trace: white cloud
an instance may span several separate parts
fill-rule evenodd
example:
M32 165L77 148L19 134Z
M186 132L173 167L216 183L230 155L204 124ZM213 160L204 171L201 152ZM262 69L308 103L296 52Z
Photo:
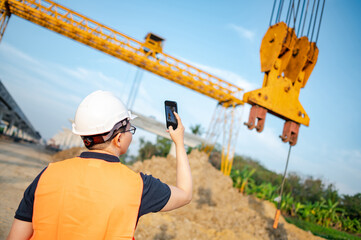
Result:
M17 59L21 59L21 61L24 61L29 63L33 65L41 66L41 63L35 59L25 53L24 53L11 45L5 42L0 43L2 44L1 52L0 53L4 52L4 56L10 59L16 60Z
M233 24L229 24L228 27L235 31L241 37L239 38L244 38L250 41L252 41L254 40L255 32L238 25Z
M3 82L20 106L34 126L46 138L50 138L50 133L55 133L62 127L68 124L67 119L72 118L76 107L84 96L93 91L99 89L114 91L118 95L117 90L123 88L123 83L111 76L106 75L100 71L89 69L82 67L68 67L55 63L41 60L30 56L7 43L3 43L2 48L0 50L0 71ZM41 111L46 112L46 117ZM45 125L44 118L47 118Z
M142 96L141 97L137 97L134 104L134 110L137 111L141 110L144 115L148 116L152 116L159 121L161 120L159 119L163 119L163 108L160 109L153 106L153 100L147 91L143 86L140 86L138 94L138 96Z
M231 71L226 70L197 63L190 61L186 59L182 59L182 61L186 62L191 65L196 67L217 77L221 78L223 80L233 84L241 88L246 92L252 90L256 88L256 86L250 82L250 81L239 75Z

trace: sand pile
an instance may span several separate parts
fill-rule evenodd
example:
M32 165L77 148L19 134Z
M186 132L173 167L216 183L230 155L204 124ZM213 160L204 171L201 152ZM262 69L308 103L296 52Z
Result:
M208 162L208 156L195 150L189 156L194 185L192 202L188 205L182 208L166 213L159 213L151 214L141 217L135 235L136 239L168 240L201 239L226 239L230 240L235 239L275 239L279 240L284 239L321 239L310 234L289 224L281 217L277 231L272 228L274 214L276 209L273 204L255 198L251 196L242 196L237 190L232 187L232 182L230 178L225 176ZM151 174L168 184L175 185L176 175L175 159L171 157L166 158L154 157L150 160L135 163L131 168L137 172L141 171L147 174Z
M84 147L74 147L69 149L61 151L57 153L52 156L52 162L55 162L70 158L76 157L80 155L83 152L88 150Z
M232 180L213 167L208 161L207 155L201 152L194 150L189 156L193 179L194 186L193 191L193 199L191 203L184 207L170 212L149 214L140 218L135 235L136 239L167 240L176 240L195 239L199 240L220 239L234 240L245 239L273 239L277 240L288 239L298 239L302 240L321 239L288 223L281 217L277 230L272 228L273 220L276 209L273 204L258 199L252 196L244 196L232 187ZM135 171L150 174L168 184L172 185L176 185L176 160L172 157L165 158L157 157L153 157L152 159L141 162L137 162L129 167ZM57 161L72 157L79 156L81 152L87 150L84 148L72 148L53 155L52 160Z

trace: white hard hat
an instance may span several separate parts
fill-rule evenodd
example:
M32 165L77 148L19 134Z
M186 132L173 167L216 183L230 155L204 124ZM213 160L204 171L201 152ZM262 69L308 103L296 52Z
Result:
M110 92L106 91L99 90L92 93L85 98L80 104L76 112L74 122L72 125L72 132L77 135L83 136L87 136L96 135L104 133L111 131L115 124L122 120L126 119L130 120L135 118L136 116L131 114L131 112L127 110L126 106L115 95Z

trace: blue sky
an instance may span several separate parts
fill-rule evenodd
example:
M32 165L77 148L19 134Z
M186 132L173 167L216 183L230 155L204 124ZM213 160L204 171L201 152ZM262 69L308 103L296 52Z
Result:
M260 71L259 50L262 38L268 28L273 1L187 1L74 1L64 0L59 3L138 40L142 41L149 31L165 38L164 52L198 67L247 90L253 90L262 86L263 75ZM301 89L300 101L311 119L309 127L301 126L297 145L292 150L288 171L294 171L304 176L310 175L335 184L340 193L353 194L361 191L361 147L360 138L361 106L360 83L361 69L358 62L361 52L360 1L327 0L318 43L320 52L316 66L305 88ZM131 85L137 70L134 66L12 15L0 46L0 78L34 126L46 140L65 127L70 128L69 119L73 118L77 106L84 97L94 90L100 89L112 91L123 100L127 100ZM133 109L164 122L164 99L177 100L179 112L187 128L200 123L206 130L217 103L212 99L150 73L144 72L137 97ZM265 129L261 134L248 130L242 123L248 120L249 106L245 106L235 153L256 158L266 167L279 173L283 172L289 146L279 139L284 121L267 114ZM152 139L156 137L140 130L137 135ZM139 142L135 137L133 152Z

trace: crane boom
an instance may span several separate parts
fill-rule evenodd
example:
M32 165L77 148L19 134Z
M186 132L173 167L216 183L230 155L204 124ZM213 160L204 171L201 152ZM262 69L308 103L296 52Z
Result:
M61 34L65 36L87 45L132 64L156 74L179 84L215 99L225 107L235 106L244 104L242 97L243 89L186 63L162 52L162 48L158 46L151 41L141 42L134 39L78 13L50 0L1 0L0 3L2 16L1 17L5 22L5 17L13 14Z

